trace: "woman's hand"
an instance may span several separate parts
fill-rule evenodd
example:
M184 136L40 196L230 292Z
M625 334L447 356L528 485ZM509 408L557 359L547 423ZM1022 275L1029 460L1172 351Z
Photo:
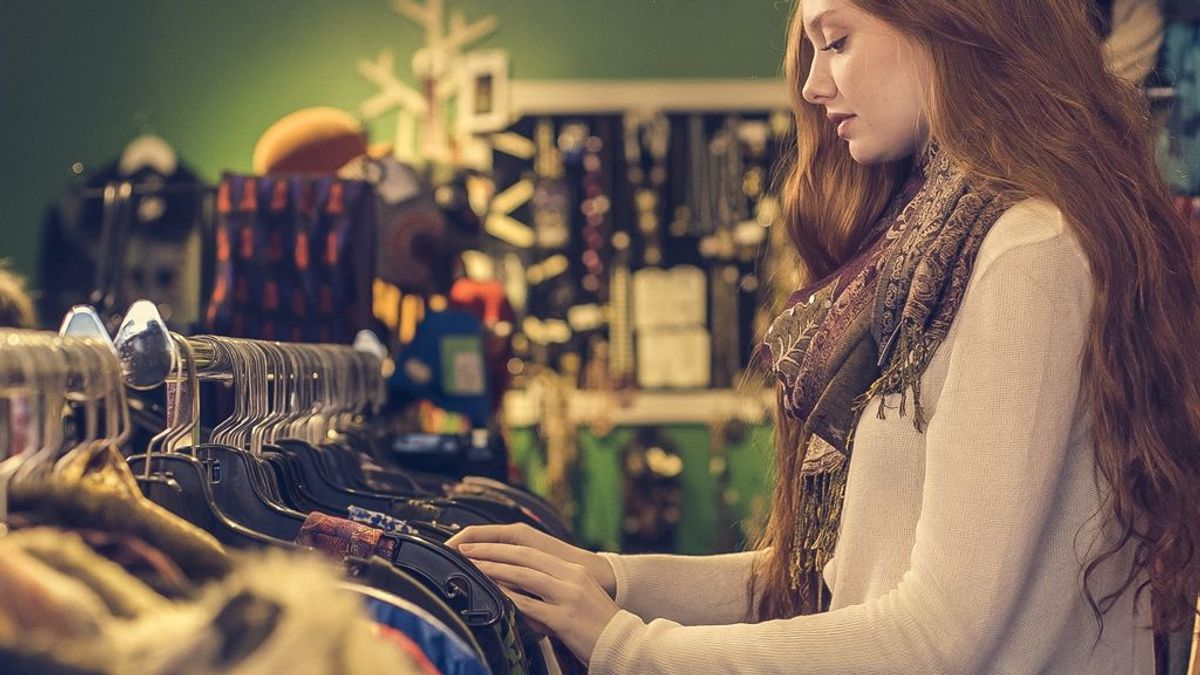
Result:
M488 525L467 527L447 541L446 545L459 550L461 544L485 543L492 544L509 544L538 550L549 554L564 561L584 567L589 574L610 597L615 597L615 578L611 567L608 562L595 553L572 546L526 524L513 524L511 525Z
M470 559L505 592L523 615L555 635L585 664L589 662L596 643L606 626L619 609L613 600L583 565L567 561L538 548L507 543L458 543L457 549Z

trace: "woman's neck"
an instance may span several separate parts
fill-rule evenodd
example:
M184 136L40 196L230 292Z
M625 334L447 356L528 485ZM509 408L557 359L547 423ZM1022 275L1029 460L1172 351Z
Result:
M934 141L930 140L918 148L912 159L914 171L927 172L928 168L932 163L939 150L938 144Z

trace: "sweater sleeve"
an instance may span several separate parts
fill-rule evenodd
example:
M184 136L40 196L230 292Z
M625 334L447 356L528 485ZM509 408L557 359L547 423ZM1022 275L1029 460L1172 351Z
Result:
M1011 247L986 260L981 256L956 321L946 377L925 438L925 473L920 514L908 570L892 591L863 603L820 614L753 624L686 626L662 618L645 623L631 612L619 611L602 632L589 662L593 673L979 673L1007 635L1006 626L1021 612L1022 580L1038 564L1038 538L1052 514L1055 494L1062 472L1081 380L1081 357L1091 304L1091 288L1085 260L1060 237ZM1060 615L1021 618L1050 627L1063 620ZM1076 611L1072 602L1062 602L1061 613ZM707 593L708 585L696 585L695 595Z
M663 618L685 625L738 623L747 620L749 613L749 599L747 588L751 568L757 551L731 554L703 556L601 554L612 567L616 584L616 602L618 606L647 621Z

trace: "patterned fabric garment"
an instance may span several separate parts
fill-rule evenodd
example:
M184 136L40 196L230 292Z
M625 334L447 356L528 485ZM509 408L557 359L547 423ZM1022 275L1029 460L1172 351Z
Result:
M218 218L214 233L215 272L205 317L205 330L223 335L302 342L349 343L358 329L369 325L370 257L374 225L371 193L362 182L326 178L227 176L223 177L217 193Z
M783 410L801 424L803 462L797 476L796 538L791 553L792 582L811 612L819 609L819 571L832 556L836 542L856 423L867 404L875 395L900 393L899 415L905 416L908 393L912 389L915 428L923 432L925 421L920 396L920 378L955 317L982 240L1012 200L973 189L947 156L933 147L889 205L876 231L884 230L867 250L828 277L792 295L788 308L773 322L765 337L764 351L780 383ZM884 411L882 396L877 414L882 420Z
M314 512L308 515L296 538L295 543L341 557L369 558L375 554L390 561L395 551L396 540L386 536L384 531L361 523Z
M388 534L403 534L416 535L420 533L405 521L386 514L351 505L348 509L348 516L349 520L378 529Z

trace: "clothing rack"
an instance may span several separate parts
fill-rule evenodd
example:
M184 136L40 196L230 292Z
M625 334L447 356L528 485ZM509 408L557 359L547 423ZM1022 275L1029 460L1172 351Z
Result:
M306 515L264 501L255 519L249 501L272 493L255 470L255 456L235 447L198 446L125 458L119 451L130 429L123 379L144 384L147 367L158 368L164 339L176 339L136 306L116 342L109 341L94 310L78 306L63 322L62 334L0 330L0 406L4 411L0 448L14 451L0 463L0 525L5 531L0 552L8 592L0 600L0 612L37 601L37 612L53 617L65 612L110 624L119 635L146 635L132 640L61 631L49 634L36 620L17 629L26 640L53 647L28 656L21 641L0 641L0 663L4 672L47 672L62 658L91 672L155 672L141 649L150 636L186 644L197 635L224 642L224 630L202 631L208 615L219 628L224 602L232 609L252 601L271 608L286 602L289 621L277 622L272 612L239 614L238 630L255 631L266 641L283 622L304 634L290 642L329 653L321 672L453 672L477 675L493 672L550 673L547 653L528 649L537 642L521 626L499 588L443 544L449 532L434 525L404 521L376 512L379 528L316 512ZM336 565L321 566L280 553L228 558L224 546L316 549L345 565L346 581L339 581ZM136 537L139 551L156 557L158 567L145 571L143 558L124 565L103 558L98 547L120 537ZM177 340L183 358L169 359L172 370L198 361L215 370L230 370L212 355L191 359L190 345L202 346L203 337ZM331 624L365 637L370 624L400 632L382 643L355 641ZM234 589L213 609L195 605L223 588L249 584L261 590L246 594ZM294 542L262 534L257 529L292 522L299 533ZM47 575L77 579L71 590L46 596ZM378 367L378 358L334 345L332 351ZM397 494L414 514L428 512L435 505ZM70 404L80 422L77 437L64 422L63 405ZM403 658L416 653L438 665L419 671ZM291 671L295 666L264 651L259 660L277 658L267 670ZM186 657L195 665L213 649L210 643ZM358 546L346 552L326 544L340 537ZM385 648L400 637L414 644L399 653ZM112 603L97 603L89 588L102 588ZM187 615L159 626L152 623L177 610ZM287 599L290 589L311 589L315 583L321 590ZM363 668L363 653L375 650L374 664ZM140 571L156 581L153 588L134 576ZM364 535L381 541L372 548L363 547ZM212 584L205 594L190 588L191 584ZM338 660L347 651L358 652L352 662ZM293 350L316 349L316 345L292 345ZM165 568L174 579L154 576ZM129 627L133 619L144 621L142 628ZM252 569L271 564L270 574ZM372 499L364 491L351 498ZM383 525L394 528L382 539Z
M517 488L484 479L461 479L414 471L396 461L392 440L384 429L372 427L366 413L382 402L384 391L378 346L360 338L356 346L288 343L204 335L187 337L168 331L152 302L140 301L129 307L111 342L95 309L77 305L62 323L63 340L81 337L105 352L119 388L148 389L166 385L165 427L146 442L133 442L129 458L115 454L123 475L137 477L131 493L185 519L227 548L248 550L312 548L334 556L357 585L367 584L367 605L414 603L462 641L462 651L479 666L475 671L444 667L442 672L520 672L549 673L554 649L525 628L499 588L444 543L455 531L469 525L524 522L570 540L570 533L546 503ZM201 437L199 388L202 381L228 382L239 404L230 415ZM385 605L380 616L395 614Z
M104 198L107 192L114 186L125 184L129 185L130 194L134 196L162 196L183 194L208 195L215 195L218 189L214 186L202 183L181 184L141 183L132 183L128 181L115 181L103 188L78 188L75 193L86 199L97 199Z
M338 345L310 345L205 335L188 337L171 334L178 340L184 341L190 348L189 362L196 370L196 375L200 380L227 381L231 380L237 370L237 365L230 358L228 354L219 348L222 343L233 345L248 345L294 353L306 349L316 349L328 356L332 356L343 361L362 360L376 366L373 370L378 371L381 361L375 354L348 346ZM373 379L373 388L383 388L382 376ZM265 374L268 381L274 380L275 372L269 372ZM320 376L319 368L312 373ZM372 372L369 367L365 372Z

